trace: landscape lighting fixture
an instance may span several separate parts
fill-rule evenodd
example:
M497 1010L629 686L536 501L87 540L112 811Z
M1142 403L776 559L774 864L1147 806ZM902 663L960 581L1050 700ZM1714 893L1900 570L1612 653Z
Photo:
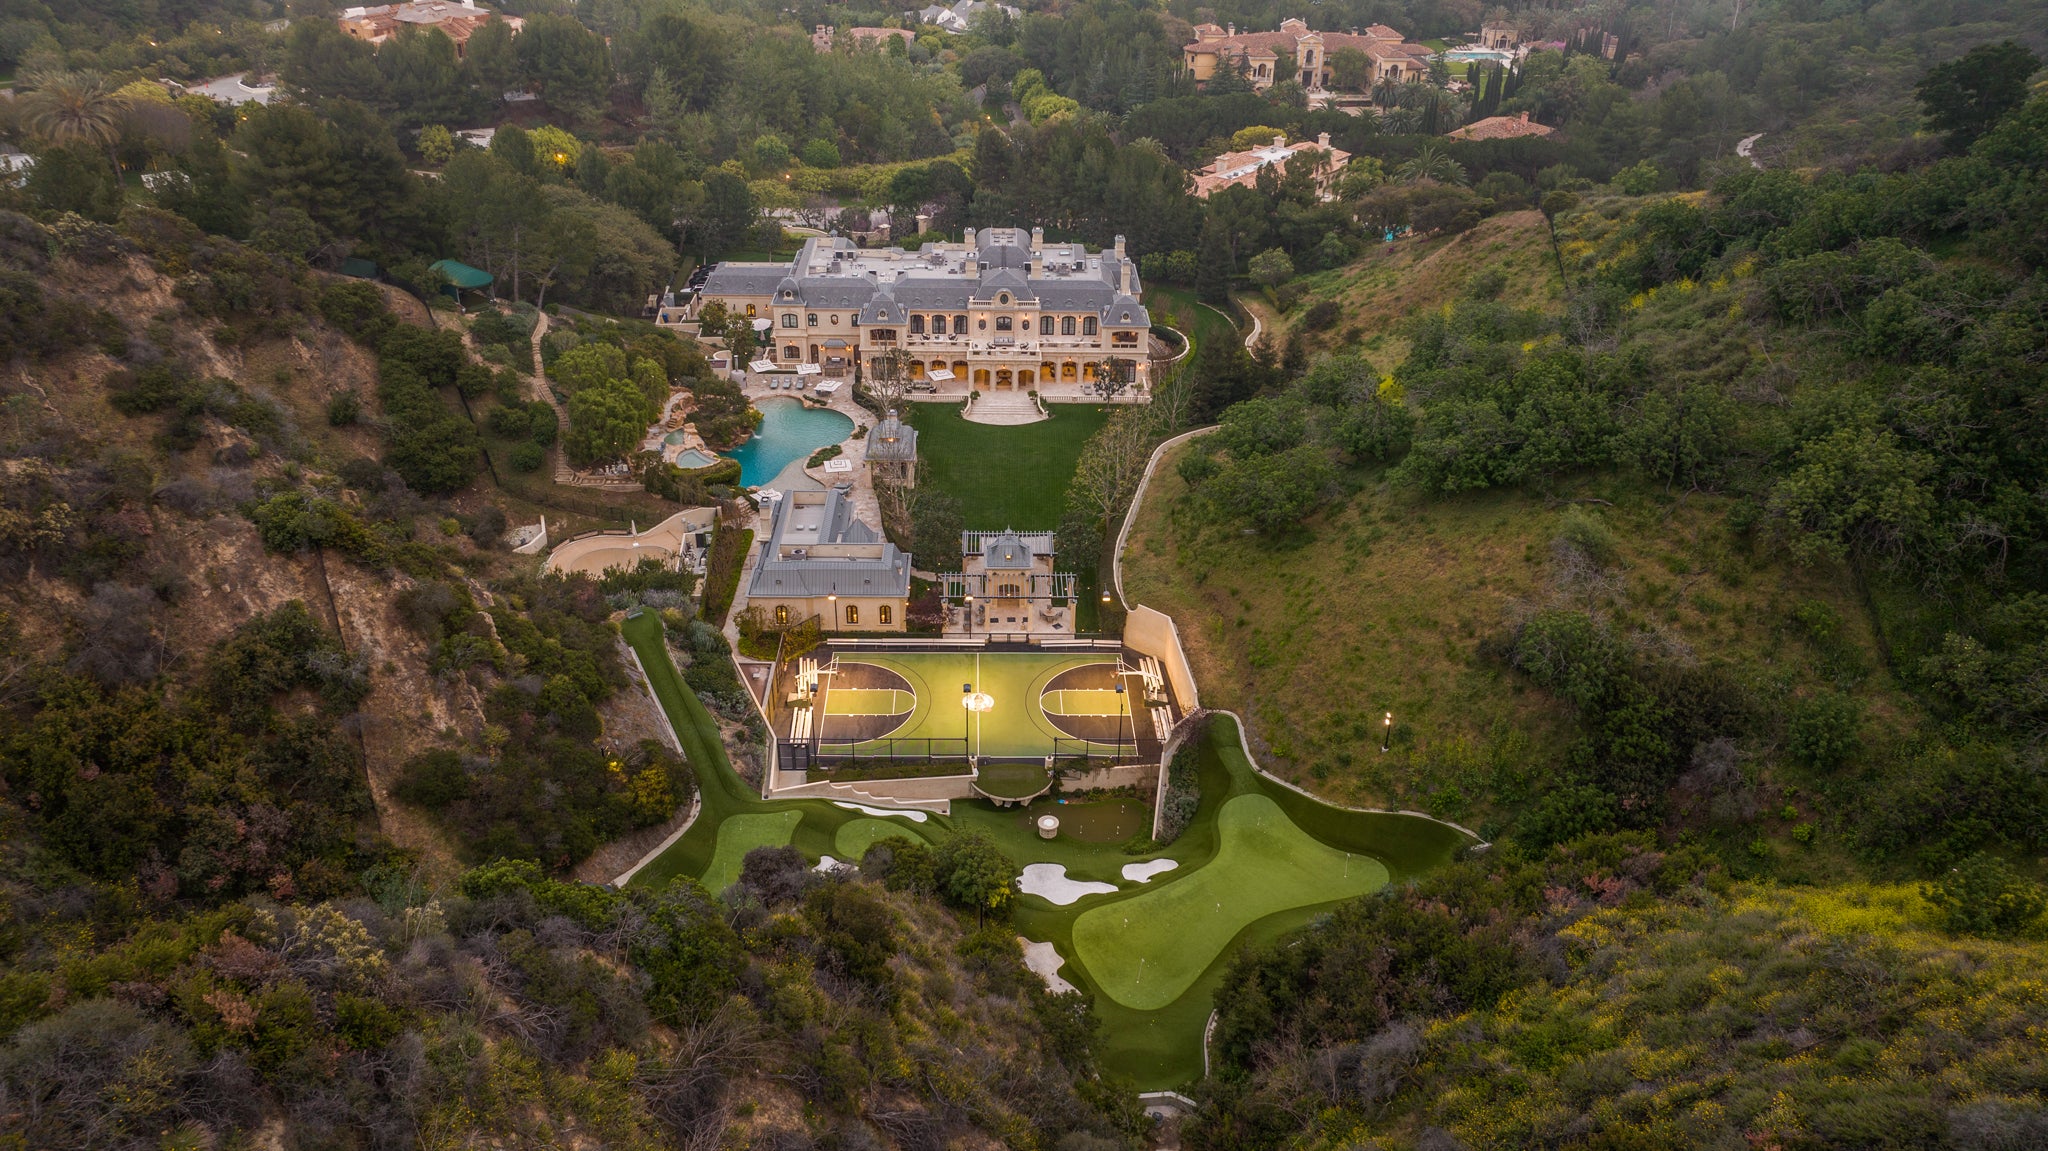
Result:
M1391 727L1392 721L1391 711L1385 712L1383 743L1381 748L1382 752L1386 752L1390 750Z

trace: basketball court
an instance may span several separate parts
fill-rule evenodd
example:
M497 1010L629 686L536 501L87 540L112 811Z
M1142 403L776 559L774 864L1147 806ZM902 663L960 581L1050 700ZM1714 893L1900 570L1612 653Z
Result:
M1115 656L1042 652L864 652L844 652L819 669L813 733L821 755L959 755L963 745L970 754L1004 759L1079 753L1059 741L1136 739L1127 708L1130 700L1114 691L1120 673ZM963 704L970 695L984 697L985 709L973 710Z

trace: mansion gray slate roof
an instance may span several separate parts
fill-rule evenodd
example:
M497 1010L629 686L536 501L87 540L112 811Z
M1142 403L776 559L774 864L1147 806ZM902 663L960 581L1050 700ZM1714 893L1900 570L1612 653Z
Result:
M916 456L917 430L906 425L892 412L877 424L868 437L867 458L871 461L897 461L914 460Z
M1052 264L1031 275L1032 250L1014 239L1014 229L984 229L972 237L972 250L956 244L944 252L929 243L918 253L905 253L884 267L882 277L860 268L853 249L845 249L849 260L842 272L837 241L811 240L790 264L721 264L708 273L701 296L770 296L772 304L857 310L861 324L906 322L910 313L924 311L965 312L976 298L987 299L1004 290L1021 303L1035 302L1045 311L1094 312L1102 322L1116 326L1150 326L1149 313L1135 298L1119 291L1120 259L1106 251L1090 258L1089 266Z
M773 525L749 584L749 598L806 597L829 595L906 597L910 587L910 557L883 539L873 527L855 518L853 505L842 487L827 491L813 545L880 544L880 554L875 557L813 557L803 554L785 555L791 549L789 539L798 506L793 492L776 501Z
M980 554L986 571L1031 570L1039 556L1050 556L1054 550L1054 533L1019 532L1007 529L1001 532L962 532L963 555Z

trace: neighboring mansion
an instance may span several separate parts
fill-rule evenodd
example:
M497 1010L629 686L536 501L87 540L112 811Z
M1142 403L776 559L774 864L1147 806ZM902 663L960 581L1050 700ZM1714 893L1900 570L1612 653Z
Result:
M911 557L886 540L875 528L857 519L845 485L825 491L792 491L775 498L771 525L746 590L749 609L760 608L765 626L780 630L819 616L825 631L904 631L911 577Z
M1112 249L1092 253L1078 243L1045 243L1041 229L987 228L958 243L926 243L918 250L857 248L845 238L811 238L789 264L725 263L711 271L688 313L661 312L663 324L690 319L708 302L720 301L732 315L767 319L760 356L786 367L849 360L872 373L885 352L905 352L911 381L957 381L978 389L1028 390L1091 381L1103 360L1116 359L1140 394L1149 386L1148 335L1152 320L1141 303L1138 271L1119 235Z
M1334 78L1329 56L1345 47L1362 52L1370 63L1369 83L1401 83L1426 77L1433 52L1427 46L1405 42L1399 32L1385 25L1371 25L1363 33L1313 32L1301 19L1289 18L1277 32L1239 32L1234 25L1225 28L1209 22L1194 27L1195 41L1184 46L1184 61L1197 83L1209 81L1223 68L1242 67L1253 88L1263 90L1282 79L1292 79L1311 91L1329 89Z
M475 32L494 20L504 21L516 35L523 27L523 19L479 7L471 0L415 0L405 3L346 8L339 14L338 25L345 34L372 44L382 44L408 25L421 29L438 28L455 43L457 57L464 56L467 41Z
M1272 165L1278 175L1285 175L1287 162L1298 155L1307 155L1315 159L1315 181L1318 192L1327 200L1331 198L1330 187L1351 159L1351 153L1330 146L1330 133L1322 132L1315 143L1305 142L1288 145L1284 136L1276 135L1271 144L1239 152L1228 152L1218 156L1205 170L1195 175L1193 195L1205 199L1226 186L1255 186L1259 170Z

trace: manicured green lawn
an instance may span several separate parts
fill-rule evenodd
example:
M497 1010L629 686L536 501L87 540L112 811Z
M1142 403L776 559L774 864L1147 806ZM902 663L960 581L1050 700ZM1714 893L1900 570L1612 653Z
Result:
M918 482L941 490L960 500L965 526L970 530L1053 530L1058 526L1083 443L1107 422L1108 409L1087 404L1050 404L1051 419L1014 427L976 424L962 418L960 405L916 404L911 406L922 464Z
M1271 914L1365 894L1387 883L1388 868L1370 856L1356 856L1322 844L1297 827L1273 801L1257 794L1235 797L1221 809L1218 821L1222 844L1215 858L1177 883L1170 873L1136 898L1090 909L1078 918L1072 931L1076 952L1106 994L1125 1006L1149 1010L1167 1006L1184 994L1240 931Z
M1156 322L1167 322L1167 313L1172 313L1175 327L1191 338L1197 350L1204 341L1232 342L1242 339L1232 318L1221 310L1201 302L1191 289L1161 286L1146 289L1143 301Z
M783 810L731 816L718 824L715 851L701 881L712 892L722 891L738 879L745 854L758 847L779 847L787 844L804 817L803 811L791 807Z

